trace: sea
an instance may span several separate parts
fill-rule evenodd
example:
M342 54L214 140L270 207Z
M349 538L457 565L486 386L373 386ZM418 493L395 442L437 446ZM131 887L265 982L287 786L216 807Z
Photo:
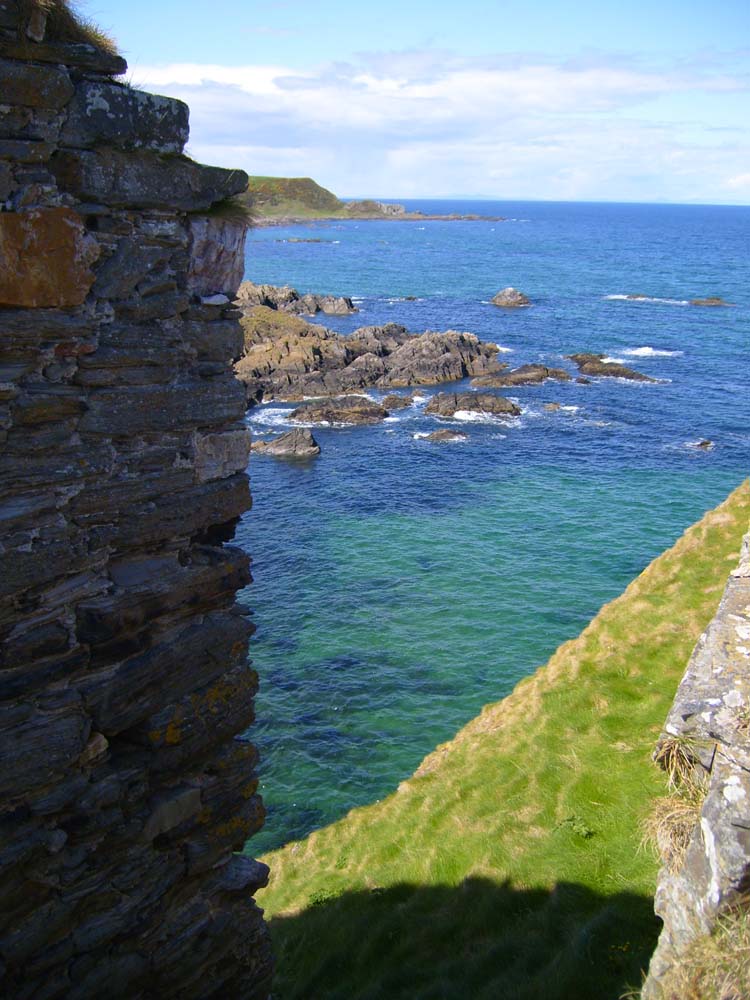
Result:
M246 278L309 292L351 296L359 312L314 320L346 335L360 326L398 322L413 332L464 330L499 346L501 359L513 367L533 361L578 372L566 355L589 350L623 362L657 380L648 383L602 378L586 384L552 382L505 391L523 410L511 421L463 413L464 419L438 421L423 412L430 395L447 387L420 387L414 404L373 427L313 427L322 454L305 464L253 456L249 466L254 505L238 527L236 542L252 555L254 583L240 597L254 613L253 665L261 677L256 722L248 734L261 752L261 789L268 812L265 828L248 847L255 854L280 846L394 791L436 745L449 739L486 704L500 699L581 629L664 549L748 476L750 448L750 207L471 201L406 201L409 210L502 216L504 221L327 221L252 229L247 238ZM247 412L253 435L267 440L287 429L291 404L272 402ZM506 285L521 289L534 303L529 308L504 311L489 302ZM455 427L468 435L464 442L434 444L425 435L441 427ZM716 295L733 305L710 309L689 302Z

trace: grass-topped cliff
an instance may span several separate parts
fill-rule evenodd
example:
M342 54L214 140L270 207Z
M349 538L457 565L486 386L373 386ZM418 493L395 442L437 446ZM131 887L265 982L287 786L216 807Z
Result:
M345 215L346 205L331 192L318 184L310 178L290 178L259 176L250 176L246 196L253 208L254 213L260 218L282 218L287 217L328 218L334 215Z
M604 607L578 638L562 645L543 668L521 682L509 697L487 708L449 743L437 748L394 794L264 858L272 869L272 884L259 896L274 933L278 970L274 996L280 998L481 998L527 1000L615 1000L626 988L638 986L659 932L651 905L658 862L641 844L641 825L654 799L665 794L664 779L650 757L693 645L714 613L750 518L750 490L746 482L645 570L620 597Z

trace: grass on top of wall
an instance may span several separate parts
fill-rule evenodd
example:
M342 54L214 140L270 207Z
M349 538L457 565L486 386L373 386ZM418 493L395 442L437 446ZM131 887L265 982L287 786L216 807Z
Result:
M544 668L522 681L508 698L487 707L450 742L438 747L394 794L263 858L271 867L271 884L257 898L270 920L277 958L274 1000L345 1000L469 998L493 1000L607 1000L639 986L660 929L651 907L658 861L641 846L641 826L655 798L666 794L666 781L650 756L694 644L713 616L750 519L750 491L746 482L647 568L620 597L604 607L578 638L562 645Z

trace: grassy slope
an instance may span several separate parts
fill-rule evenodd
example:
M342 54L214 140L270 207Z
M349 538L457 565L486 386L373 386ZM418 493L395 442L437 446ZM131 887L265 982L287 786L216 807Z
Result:
M310 178L288 178L257 176L250 176L245 199L250 202L255 213L262 218L279 218L283 217L328 218L339 215L346 217L346 207L333 193L319 185Z
M436 749L398 792L266 857L272 871L272 885L258 897L271 921L278 961L275 998L546 998L612 998L639 982L659 930L651 909L657 861L639 847L641 822L654 797L665 793L664 782L649 757L694 643L714 613L750 517L750 491L746 482L645 570L619 598L604 607L578 638L561 646L543 669L521 682L508 698L488 707L450 742Z

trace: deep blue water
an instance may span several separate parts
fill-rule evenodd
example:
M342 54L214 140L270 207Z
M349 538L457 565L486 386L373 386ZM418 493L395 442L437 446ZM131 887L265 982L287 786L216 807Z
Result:
M502 347L512 367L535 360L576 371L564 355L585 350L605 352L658 379L657 385L598 379L590 385L550 383L507 393L522 405L523 416L514 421L459 422L470 439L455 445L432 445L419 436L442 425L424 416L422 403L373 428L315 428L323 454L311 464L294 465L257 457L250 465L255 508L241 523L237 540L253 554L255 583L244 595L259 627L252 654L263 684L251 737L260 745L268 826L250 845L254 853L279 845L393 790L430 750L540 664L706 510L716 505L747 475L750 450L750 264L750 208L542 203L407 202L426 211L504 215L508 222L338 222L255 229L247 241L248 279L355 297L360 311L351 317L317 317L339 332L393 320L413 330L467 330ZM270 404L248 413L249 426L262 437L282 431L290 405ZM527 310L504 311L487 301L507 284L522 289L534 302ZM699 308L687 301L713 294L735 304L730 308ZM709 452L690 446L703 437L716 443ZM627 294L648 295L646 303L610 297Z

